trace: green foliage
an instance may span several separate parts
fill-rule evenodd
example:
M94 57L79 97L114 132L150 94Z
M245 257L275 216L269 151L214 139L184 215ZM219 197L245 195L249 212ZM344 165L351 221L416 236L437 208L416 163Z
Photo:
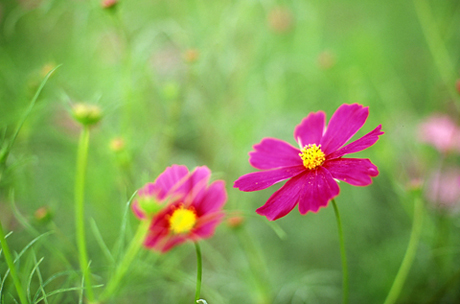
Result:
M456 1L416 0L412 1L319 1L289 0L153 1L143 0L121 1L109 14L98 1L26 1L6 0L0 2L0 221L9 233L8 240L30 303L84 303L84 282L79 271L74 226L73 188L79 128L70 111L78 103L98 104L104 116L92 127L86 178L85 212L88 254L96 299L124 256L138 223L129 206L133 193L172 164L207 165L213 172L213 178L226 180L229 200L226 206L229 216L236 210L245 219L238 229L222 223L213 238L201 244L203 257L203 283L201 296L209 303L339 303L341 296L341 267L336 224L332 206L302 217L296 210L272 224L254 213L278 187L247 194L232 188L234 179L253 170L247 161L250 148L264 137L276 137L292 143L293 128L310 112L324 110L329 116L342 103L360 103L370 108L370 116L357 138L381 123L386 134L371 148L355 155L376 163L381 173L369 187L361 188L341 183L341 194L336 200L341 213L349 266L350 303L380 303L385 300L404 256L411 233L413 201L406 186L416 179L428 180L430 173L444 165L459 166L460 160L456 155L443 156L416 141L417 127L422 119L434 112L448 113L458 121L460 100L455 84L459 69L460 4ZM458 214L443 214L427 203L419 247L399 299L404 303L457 303L460 299L459 283L460 221ZM143 250L136 258L109 303L160 303L191 303L195 292L196 265L193 245L185 244L164 255ZM18 303L18 298L2 255L0 255L0 303ZM53 214L49 221L36 221L35 212L43 206Z

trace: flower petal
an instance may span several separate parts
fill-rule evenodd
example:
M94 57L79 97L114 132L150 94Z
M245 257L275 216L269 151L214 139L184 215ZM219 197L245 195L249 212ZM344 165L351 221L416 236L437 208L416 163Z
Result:
M179 182L169 191L168 195L170 195L173 197L176 195L180 196L185 194L186 198L190 204L194 200L196 196L200 194L200 192L205 190L211 175L211 172L209 168L205 166L201 166L196 168L188 177Z
M165 171L158 176L154 183L148 184L145 188L146 192L151 195L157 195L158 199L163 200L166 195L174 186L185 178L189 173L187 167L182 165L173 165L165 169Z
M146 219L146 215L145 214L140 207L138 201L136 200L132 203L131 207L136 217L142 220L144 220Z
M335 159L326 161L323 167L330 171L330 172L334 178L341 180L355 186L366 186L372 183L371 177L378 176L379 172L376 166L371 163L369 159L351 158L339 158Z
M320 207L325 207L331 199L338 195L340 190L338 184L333 178L330 172L322 167L317 168L319 169L308 171L304 181L304 186L299 196L299 212L303 215L310 211L317 212Z
M262 190L274 184L296 175L306 170L304 166L300 164L300 166L291 167L287 167L265 171L255 172L247 174L242 176L237 180L235 182L233 187L246 192Z
M256 210L257 213L267 217L267 219L272 221L280 218L286 215L294 208L298 201L300 191L301 191L304 186L307 175L306 173L295 176L291 179L271 196L265 204Z
M213 235L218 224L221 222L225 215L223 212L213 212L215 213L207 214L199 219L195 227L192 232L192 237L191 235L192 240L196 240L208 238L212 236Z
M253 146L254 151L249 152L249 157L250 155L249 161L252 166L258 169L264 170L269 169L273 169L281 167L287 167L294 166L302 164L301 158L299 156L300 151L296 148L285 142L274 138L264 138L261 142Z
M194 201L193 205L196 211L198 216L220 210L225 203L227 199L227 194L225 188L225 181L219 180L214 182L204 191L197 196Z
M355 141L328 155L328 159L338 158L344 155L361 151L371 146L378 140L380 135L385 134L381 130L381 125L380 125L372 131Z
M325 124L325 113L321 111L315 113L311 113L305 118L302 121L299 125L297 125L294 131L294 137L297 143L302 147L309 144L319 144L324 132Z
M167 237L166 237L156 244L155 243L154 249L155 249L163 253L164 253L170 250L174 247L183 243L187 241L188 239L186 235L171 235Z
M369 112L368 107L363 108L363 105L355 104L349 105L345 104L340 106L332 116L325 133L320 142L322 151L327 155L337 150L344 144L362 127L366 120Z

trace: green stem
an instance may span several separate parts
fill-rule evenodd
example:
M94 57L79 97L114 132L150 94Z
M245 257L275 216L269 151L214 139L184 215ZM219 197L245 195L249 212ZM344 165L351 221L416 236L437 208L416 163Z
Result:
M338 228L341 255L342 267L342 271L343 277L342 281L343 289L343 304L348 303L348 271L346 254L344 238L341 220L338 208L334 198L333 200L332 198L332 202L334 209L334 210L336 217Z
M406 279L415 257L421 233L423 221L423 203L419 196L416 196L414 204L414 215L411 234L407 249L404 257L395 279L387 297L384 304L390 304L395 303L401 291Z
M91 303L94 299L94 296L92 288L91 277L91 273L89 267L86 245L85 234L84 209L85 172L86 172L89 143L89 126L83 126L80 137L78 146L77 159L75 185L75 213L76 235L77 245L79 253L79 261L81 272L83 273L85 280L85 285L87 296Z
M256 284L255 288L256 294L253 300L254 303L270 303L270 291L271 289L268 275L267 270L260 248L257 244L251 237L248 233L245 227L238 227L236 232L240 243L242 247L246 254L250 268L250 272L253 277L254 283Z
M9 247L6 240L2 225L0 224L0 241L3 251L3 255L4 255L12 277L19 297L22 304L27 304L28 302L20 281L16 271L16 268L13 260L11 254Z
M431 13L431 9L426 0L413 0L416 12L418 18L425 38L431 53L434 59L435 65L439 72L443 82L445 83L453 100L459 100L458 95L455 89L454 83L457 74L454 68L447 49L444 42L438 32L436 23Z
M202 278L202 259L201 250L199 245L198 242L195 242L196 253L197 257L197 279L196 286L195 301L196 304L199 299L200 299L200 294Z
M107 287L101 295L100 300L102 302L110 298L111 296L117 288L122 279L128 270L130 265L136 256L142 246L144 240L147 232L150 226L150 221L148 220L141 221L135 234L121 262L118 266L115 273L111 278L107 284Z

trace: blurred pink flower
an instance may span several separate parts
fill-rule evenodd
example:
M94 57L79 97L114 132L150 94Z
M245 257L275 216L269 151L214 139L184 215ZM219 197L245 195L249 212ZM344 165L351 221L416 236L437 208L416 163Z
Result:
M242 191L256 191L264 189L274 184L290 178L279 190L274 193L262 207L255 211L271 220L275 220L286 215L298 204L300 213L305 214L310 211L317 212L319 208L327 205L330 200L339 194L339 188L336 180L340 180L356 186L365 186L371 184L371 178L378 175L378 169L369 159L351 158L342 158L344 155L361 151L373 145L383 133L380 125L372 131L348 145L344 145L364 124L368 116L368 108L358 104L348 105L344 104L334 113L326 130L325 123L325 113L321 111L309 114L294 130L294 137L300 148L296 148L285 142L274 138L264 138L260 143L253 146L254 151L250 152L249 162L254 167L263 171L246 174L235 181L234 187Z
M460 169L456 168L448 168L450 169L433 174L428 181L428 183L425 194L428 200L434 207L447 210L454 211L460 209Z
M448 115L440 114L433 114L420 124L418 133L418 137L421 142L427 143L433 146L442 153L446 153L454 151L460 152L460 129L453 121Z
M150 220L151 222L147 236L144 242L145 247L164 252L188 240L195 241L213 236L216 227L222 220L224 216L222 208L227 199L224 181L218 180L208 185L211 172L206 166L198 167L192 172L188 172L187 166L173 165L160 174L154 183L150 183L138 191L138 197L133 204L133 210L137 217L143 220ZM142 200L147 200L147 204L143 204Z

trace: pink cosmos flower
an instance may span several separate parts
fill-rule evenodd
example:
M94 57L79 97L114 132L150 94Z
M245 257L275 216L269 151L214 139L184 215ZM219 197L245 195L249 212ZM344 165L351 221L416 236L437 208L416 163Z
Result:
M448 115L442 114L433 114L420 124L418 131L418 137L421 142L427 143L433 146L442 153L447 153L453 151L460 152L460 129L455 123Z
M148 233L144 243L145 247L164 252L188 240L195 241L211 237L216 227L222 220L224 216L222 208L227 199L224 181L218 180L208 185L211 172L206 166L197 167L192 173L183 165L173 165L160 174L154 183L149 183L139 190L137 199L133 202L133 211L138 218L151 221Z
M431 203L433 207L443 210L454 212L457 212L460 208L460 168L451 167L447 169L440 172L437 172L430 177L425 193L427 200Z
M310 211L317 212L320 207L325 207L331 199L339 194L339 188L336 180L340 180L356 186L366 186L372 183L371 177L378 176L378 169L369 159L351 158L343 158L344 155L361 151L373 145L383 133L380 125L359 139L347 145L343 146L364 124L368 116L368 108L358 104L348 105L344 104L333 114L327 128L325 126L325 113L321 111L309 114L294 130L294 137L300 148L296 148L285 142L274 138L264 138L260 143L253 146L254 150L249 153L249 161L252 166L263 171L251 173L242 176L234 182L234 187L242 191L256 191L264 189L276 183L289 179L283 186L272 195L264 205L256 210L258 214L266 216L270 220L275 220L286 215L298 204L300 213L305 214Z

